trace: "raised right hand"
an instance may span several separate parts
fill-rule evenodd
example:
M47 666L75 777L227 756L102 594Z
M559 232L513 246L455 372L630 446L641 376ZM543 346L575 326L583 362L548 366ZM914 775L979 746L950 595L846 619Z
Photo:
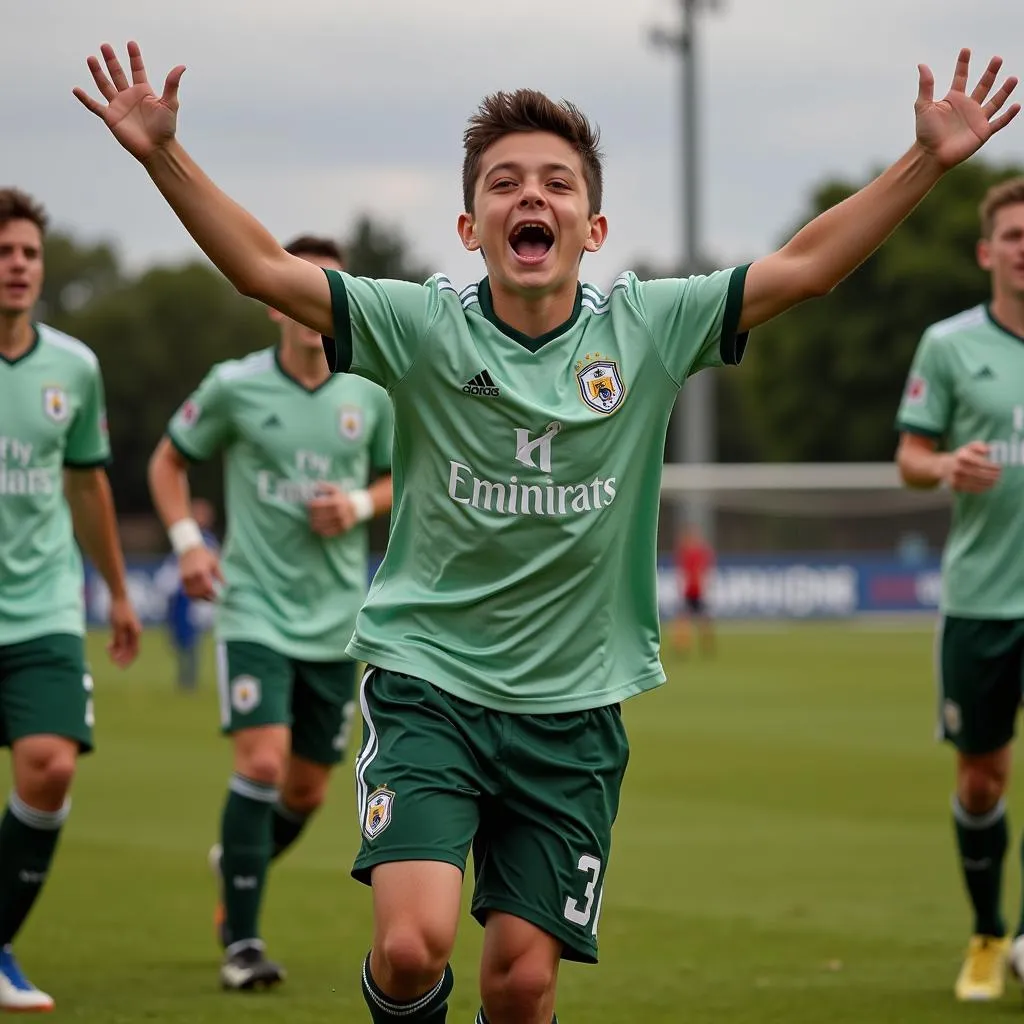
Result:
M224 580L217 555L203 545L186 550L179 558L179 570L184 590L188 597L197 600L213 600L217 597L218 591Z
M985 442L975 441L962 446L950 455L945 475L946 481L955 492L978 494L988 491L998 482L1000 475L1000 466L988 459L989 447Z
M74 96L89 110L101 118L121 145L140 161L145 162L155 153L173 140L175 134L179 83L185 68L180 65L171 70L166 79L162 96L157 97L148 81L140 49L137 43L127 43L132 79L130 84L111 45L103 44L100 50L107 70L95 56L89 56L87 63L97 88L106 101L105 105L77 86L73 91Z

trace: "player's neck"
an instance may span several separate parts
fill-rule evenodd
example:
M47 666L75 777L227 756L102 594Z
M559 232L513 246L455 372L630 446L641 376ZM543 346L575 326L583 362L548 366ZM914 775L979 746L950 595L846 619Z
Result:
M33 344L34 338L34 331L30 313L13 316L6 316L0 315L0 356L9 361L13 361L27 352Z
M999 324L1020 337L1024 338L1024 296L996 292L990 304L991 314Z
M278 356L281 367L286 373L304 387L312 391L322 385L331 375L322 349L314 349L303 346L292 345L282 342L279 347Z
M538 338L556 329L572 317L577 295L577 282L573 281L556 291L534 298L529 298L504 288L491 277L489 281L493 314L505 324L529 338Z

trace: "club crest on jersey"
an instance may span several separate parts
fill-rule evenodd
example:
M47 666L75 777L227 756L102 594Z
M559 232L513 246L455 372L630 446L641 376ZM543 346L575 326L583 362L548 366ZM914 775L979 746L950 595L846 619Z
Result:
M362 408L350 406L342 406L339 411L339 429L342 436L350 440L356 440L362 435L364 426L364 417Z
M372 840L387 828L392 819L392 810L395 793L382 785L372 792L367 801L364 824L364 832L367 838Z
M616 410L622 402L626 390L621 378L616 361L602 358L599 354L587 356L576 364L576 377L582 399L590 407L601 414L609 414Z
M260 702L261 697L260 686L260 681L251 675L240 675L232 680L230 687L230 697L231 703L235 710L241 714L245 714L253 710Z
M71 412L70 405L66 392L60 387L53 386L44 388L43 395L43 404L46 415L56 423L62 423L67 420Z

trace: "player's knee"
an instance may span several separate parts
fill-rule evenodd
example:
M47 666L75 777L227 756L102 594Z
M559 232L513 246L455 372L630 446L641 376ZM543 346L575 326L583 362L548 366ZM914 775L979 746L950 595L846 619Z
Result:
M525 952L505 964L496 965L482 974L481 987L485 1009L489 1006L500 1007L502 1019L535 1019L539 1010L549 1001L556 982L556 965L544 951L534 950Z
M282 789L281 800L286 807L294 812L307 816L311 815L321 807L325 799L326 787L322 785L305 784L301 785L286 784Z
M268 786L279 787L283 781L284 773L284 758L277 750L271 749L261 750L257 749L249 752L238 767L241 774L255 782Z
M1004 794L1007 780L1005 771L1001 770L998 766L985 761L979 761L961 766L958 779L957 794L963 809L973 815L982 815L992 810Z
M449 958L452 942L433 928L418 926L411 922L394 925L387 929L379 941L379 954L388 978L403 988L414 983L420 987L430 985L444 970Z
M49 749L41 749L35 753L25 766L26 770L22 772L19 781L19 795L31 805L43 809L51 809L59 807L63 802L71 786L76 771L76 759L73 753L61 747Z

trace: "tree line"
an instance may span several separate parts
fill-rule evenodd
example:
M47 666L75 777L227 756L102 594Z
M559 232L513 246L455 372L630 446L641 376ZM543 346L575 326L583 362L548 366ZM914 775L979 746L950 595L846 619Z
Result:
M724 461L878 461L891 459L895 444L893 421L912 354L925 326L986 299L989 283L973 258L978 232L977 206L987 187L1024 169L974 160L947 175L883 248L830 295L799 307L754 331L741 370L715 371L718 452ZM131 514L150 510L144 468L173 411L213 364L273 344L277 332L262 305L239 296L209 264L200 260L128 273L111 244L85 244L64 233L48 236L46 280L38 318L88 343L100 358L105 380L115 466L111 476L120 511ZM363 216L343 241L353 274L423 281L433 269L420 265L400 232ZM832 179L815 188L796 227L855 191L863 183ZM196 467L194 489L219 500L222 492L218 465Z

